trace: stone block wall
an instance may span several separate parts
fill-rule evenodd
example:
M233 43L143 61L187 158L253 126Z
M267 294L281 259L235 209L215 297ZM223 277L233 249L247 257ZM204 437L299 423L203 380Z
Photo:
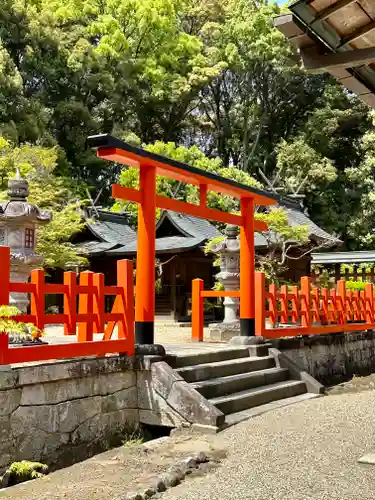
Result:
M185 382L158 356L139 356L132 358L117 355L100 358L85 358L0 367L0 472L12 462L25 459L44 462L52 469L67 465L89 457L112 446L120 445L127 433L140 425L175 427L193 423L216 425L224 416Z
M375 331L358 331L314 336L302 338L286 338L269 341L271 344L285 354L301 368L324 385L332 385L350 379L354 375L367 375L375 372Z
M112 445L119 444L127 431L139 425L138 395L137 388L137 369L142 369L138 359L114 356L102 358L88 358L24 366L0 367L0 470L16 460L28 459L46 462L52 468L72 463L85 458Z

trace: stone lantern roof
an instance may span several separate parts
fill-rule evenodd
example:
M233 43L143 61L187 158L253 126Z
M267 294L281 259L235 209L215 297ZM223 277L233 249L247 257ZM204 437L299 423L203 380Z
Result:
M51 212L43 212L35 205L27 201L27 197L29 193L28 184L27 180L21 177L19 169L17 169L16 177L8 179L8 193L9 201L3 202L0 203L0 221L9 221L14 219L42 224L50 222L52 218Z

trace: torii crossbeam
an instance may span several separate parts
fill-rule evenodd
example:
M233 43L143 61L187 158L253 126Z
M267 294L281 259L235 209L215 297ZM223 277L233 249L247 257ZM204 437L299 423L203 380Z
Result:
M112 185L112 197L138 203L138 221L136 279L135 333L136 344L154 344L155 289L155 241L156 207L221 222L240 226L240 326L241 336L254 336L255 327L254 278L255 266L254 231L263 231L267 229L266 223L254 220L254 205L274 205L278 198L274 195L268 193L179 162L128 144L109 135L104 134L88 137L88 144L97 150L98 157L140 169L140 183L139 190L123 187L117 184ZM156 194L156 175L160 175L199 187L201 201L197 205L176 200ZM214 191L240 199L240 215L228 213L207 207L207 191Z

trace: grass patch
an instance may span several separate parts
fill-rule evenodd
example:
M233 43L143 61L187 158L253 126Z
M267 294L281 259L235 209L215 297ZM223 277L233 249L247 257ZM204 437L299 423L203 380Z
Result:
M21 483L29 480L36 479L42 477L48 473L48 466L39 462L33 462L25 460L18 462L13 462L5 472L0 478L0 487L6 487Z
M126 435L126 436L122 443L124 447L132 447L137 446L143 444L146 440L142 433L140 429L135 429L135 430Z

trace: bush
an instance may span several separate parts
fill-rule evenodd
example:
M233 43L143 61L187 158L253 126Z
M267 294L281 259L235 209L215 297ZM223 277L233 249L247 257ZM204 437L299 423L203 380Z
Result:
M347 281L346 284L346 288L347 290L356 291L364 291L367 284L369 284L368 282L358 281Z

